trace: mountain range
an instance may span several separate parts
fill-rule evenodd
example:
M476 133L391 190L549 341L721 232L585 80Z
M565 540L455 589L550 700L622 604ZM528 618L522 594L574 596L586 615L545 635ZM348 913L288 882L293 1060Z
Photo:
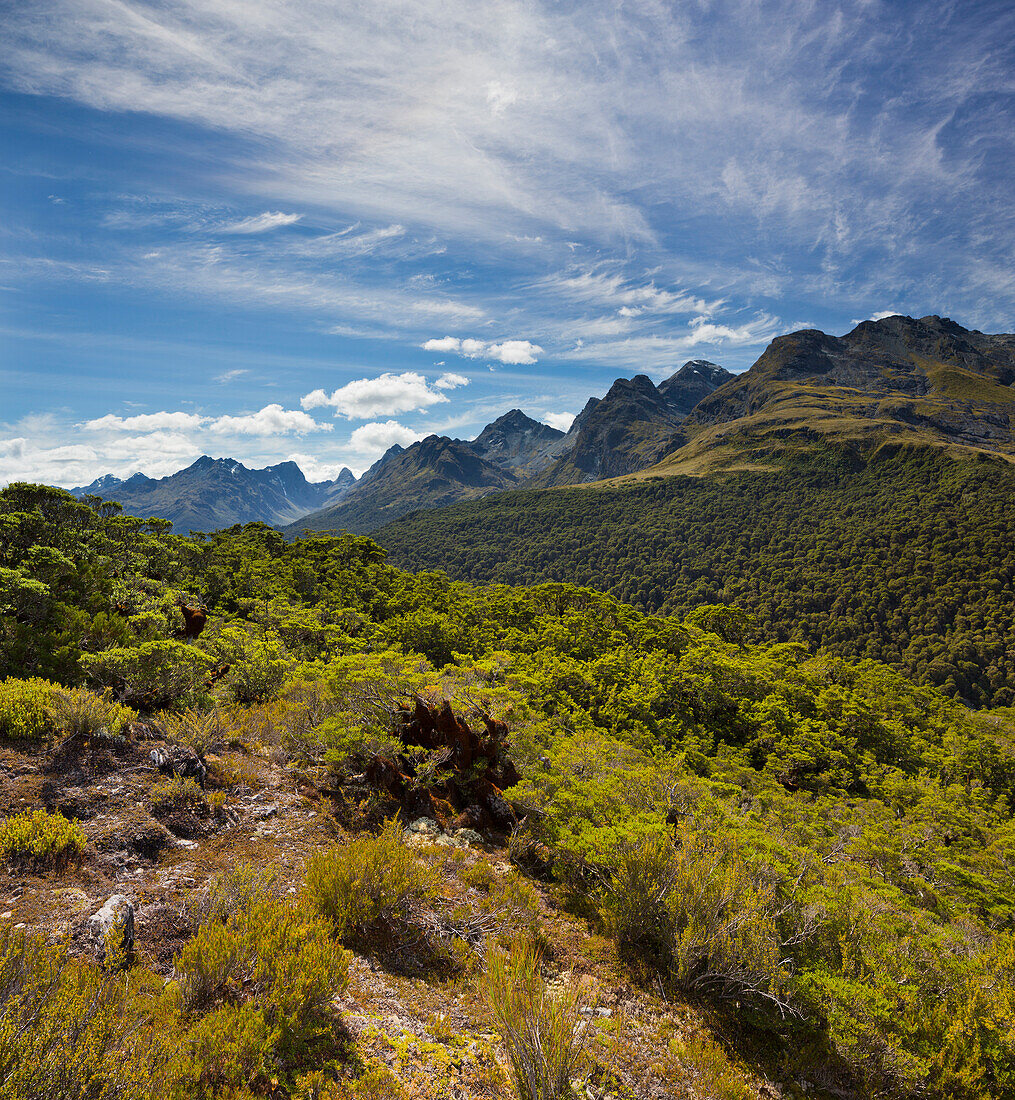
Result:
M347 467L334 480L317 483L308 482L297 464L290 461L255 471L232 459L204 456L185 469L161 479L151 479L140 473L124 480L106 474L88 485L70 490L77 497L93 495L117 501L128 514L169 518L176 529L184 533L191 530L210 531L240 523L259 521L282 526L309 512L336 503L356 481Z
M657 386L646 375L617 379L602 398L590 398L566 434L512 408L470 441L432 435L405 448L394 445L357 480L347 468L333 481L309 483L293 461L254 471L233 460L203 457L186 469L156 481L138 473L123 482L109 475L72 492L117 499L128 513L165 516L180 530L206 530L259 519L295 535L307 531L345 530L367 534L419 508L432 509L515 488L549 489L609 480L766 467L778 454L822 444L847 444L863 452L890 440L968 451L1015 455L1011 416L1015 410L1015 335L991 335L965 328L946 318L894 316L861 324L841 338L806 329L776 338L751 368L738 376L706 360L693 360Z
M678 426L700 397L734 376L719 366L699 360L687 364L657 388L647 376L617 380L603 399L591 398L567 433L534 420L516 408L486 426L473 441L431 435L405 448L395 444L357 480L347 468L333 481L309 483L293 461L254 471L234 460L203 457L186 469L159 480L138 473L123 481L109 474L71 492L78 496L97 495L118 501L129 514L168 517L178 531L219 529L237 523L263 521L299 535L302 531L346 530L364 534L421 507L434 508L525 485L552 486L574 484L635 472L661 459L678 442Z

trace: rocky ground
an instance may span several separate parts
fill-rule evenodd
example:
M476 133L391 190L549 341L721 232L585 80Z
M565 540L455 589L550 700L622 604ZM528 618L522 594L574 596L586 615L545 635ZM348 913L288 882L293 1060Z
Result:
M130 737L65 743L41 752L0 743L0 816L42 806L77 819L89 840L80 862L59 871L0 870L0 920L53 939L69 937L75 951L95 950L89 920L113 895L124 895L133 907L137 962L170 977L175 953L193 932L192 904L211 878L241 863L277 870L285 890L297 896L308 856L322 846L350 835L328 794L325 776L287 766L268 753L228 747L199 759L190 749L152 738L150 730L134 729ZM346 1025L363 1054L385 1063L402 1083L405 1097L435 1100L511 1096L507 1063L476 984L483 934L520 923L538 928L545 954L545 976L552 982L578 986L587 997L591 1061L578 1096L629 1098L755 1097L789 1095L739 1065L733 1066L710 1037L719 1025L689 1006L672 1003L651 980L637 984L616 956L614 946L560 907L550 886L520 875L503 843L484 842L472 831L446 830L428 817L411 823L407 838L441 873L441 897L432 920L475 930L476 949L452 974L438 973L406 956L355 955L341 1008ZM166 772L196 770L207 768L206 789L201 799L167 801L165 789L176 781Z

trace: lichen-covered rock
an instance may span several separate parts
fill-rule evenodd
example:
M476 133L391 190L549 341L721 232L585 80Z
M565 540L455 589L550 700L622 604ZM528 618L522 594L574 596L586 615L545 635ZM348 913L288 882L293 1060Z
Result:
M93 951L101 962L121 961L126 962L131 956L134 946L134 938L135 908L132 901L124 894L114 894L108 898L102 907L88 919L87 923Z

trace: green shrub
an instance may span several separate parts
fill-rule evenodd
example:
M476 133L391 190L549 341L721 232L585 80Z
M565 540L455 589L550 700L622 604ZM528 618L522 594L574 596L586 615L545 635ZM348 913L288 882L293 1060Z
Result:
M405 844L403 830L390 821L379 835L358 838L344 845L339 844L315 855L308 864L306 883L306 898L311 908L332 923L340 940L351 943L364 940L375 925L386 924L408 917L413 905L433 895L438 882L437 873Z
M788 975L782 961L772 892L754 876L733 848L716 838L687 834L678 848L664 838L648 837L631 846L616 860L611 881L604 894L603 914L620 947L632 950L665 970L684 992L718 998L754 997L784 1005Z
M165 740L186 745L202 757L208 752L214 750L222 739L223 729L222 717L217 709L204 711L189 707L180 712L165 711L156 716L155 723Z
M292 904L270 897L257 897L233 911L226 920L208 920L178 954L174 964L185 1008L192 1012L223 1009L210 1020L197 1022L193 1033L202 1048L213 1049L216 1035L227 1053L209 1069L198 1062L203 1081L208 1087L230 1083L234 1071L241 1074L256 1066L280 1066L287 1073L304 1067L322 1043L330 1053L335 1041L334 1029L337 1019L331 1007L334 998L348 986L348 955L331 938L328 925L321 918L298 911Z
M489 950L483 987L489 1008L506 1047L519 1100L560 1100L571 1095L571 1079L580 1065L589 1035L589 1026L583 1018L582 1010L586 1006L580 994L569 989L551 994L539 974L540 955L530 944L518 943L507 952L495 946Z
M60 690L59 686L41 678L19 679L10 678L0 683L0 736L18 740L36 740L42 738L52 727L50 706L55 692Z
M5 1100L152 1100L161 1094L156 1080L166 1055L166 1040L173 1016L171 998L158 1002L144 976L112 977L97 967L70 957L63 945L48 945L39 937L30 937L7 926L0 926L0 1092Z
M70 821L59 813L51 814L41 808L33 811L26 811L7 818L0 825L0 855L11 865L29 865L39 868L64 865L73 860L83 851L86 841L85 835L78 824Z
M99 695L84 688L56 688L52 694L50 712L54 726L59 732L71 735L91 736L103 730L112 735L119 735L137 715L131 710L113 700L108 689Z
M188 911L193 922L198 926L203 923L224 922L235 913L266 899L279 898L283 892L284 880L281 871L275 866L257 868L247 863L242 863L214 877L203 890L194 893L188 903Z
M214 663L213 658L195 647L176 641L149 641L133 647L119 647L92 654L82 654L81 662L91 681L100 688L109 688L125 704L146 712L162 709L187 707L204 692L204 681Z
M186 810L199 813L208 810L208 798L193 778L174 775L158 782L150 789L149 796L155 811L169 812L179 810Z
M237 625L223 628L208 644L218 664L229 664L228 685L233 698L240 703L264 703L277 696L287 673L296 664L289 656L281 639L272 632L258 638Z

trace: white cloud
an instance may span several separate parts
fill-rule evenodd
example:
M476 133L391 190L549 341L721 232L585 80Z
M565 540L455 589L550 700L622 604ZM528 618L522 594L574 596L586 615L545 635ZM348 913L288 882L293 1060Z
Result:
M301 220L301 214L277 212L265 212L258 215L245 218L223 227L220 231L224 233L245 235L263 233L281 227L291 225Z
M501 343L489 345L486 355L505 364L529 365L537 363L537 356L543 353L543 348L527 340L509 340Z
M362 425L352 432L348 445L350 450L361 455L378 457L395 444L406 447L423 438L423 434L415 431L394 420L389 420L382 422L375 422Z
M386 413L395 414L416 410L423 411L434 405L448 402L448 397L439 390L450 387L431 388L424 375L414 372L393 373L388 372L374 378L354 380L339 388L329 395L319 388L301 398L301 404L304 409L332 406L336 415L351 419L366 419Z
M875 321L879 321L890 317L902 315L896 310L884 310L875 312L866 318L854 318L851 323L854 325L860 325L864 320Z
M491 81L486 86L486 99L492 113L496 115L502 113L505 109L518 101L518 93L515 87L498 81Z
M574 421L576 414L565 412L554 413L550 412L546 412L542 414L542 421L547 424L562 431L568 431Z
M319 423L306 413L296 410L286 410L279 404L269 404L256 413L237 416L222 416L213 420L209 426L209 431L225 434L264 436L283 434L291 434L302 435L309 432L332 430L332 425Z
M220 384L226 384L235 380L250 372L246 369L232 369L215 376L214 381Z
M461 348L461 339L451 336L447 336L442 338L435 338L428 340L421 346L425 350L441 352L458 352Z
M465 386L469 384L469 379L463 375L451 372L444 372L433 384L436 389L453 389Z
M209 418L193 413L161 411L153 414L142 414L125 418L110 414L85 422L81 427L90 431L141 432L151 432L167 430L182 430L198 428L207 423Z
M493 359L505 364L530 365L537 362L537 357L543 353L543 348L527 340L506 340L499 343L490 343L474 338L461 339L454 337L447 337L430 339L421 345L424 350L442 352L452 352L468 358L484 358Z

